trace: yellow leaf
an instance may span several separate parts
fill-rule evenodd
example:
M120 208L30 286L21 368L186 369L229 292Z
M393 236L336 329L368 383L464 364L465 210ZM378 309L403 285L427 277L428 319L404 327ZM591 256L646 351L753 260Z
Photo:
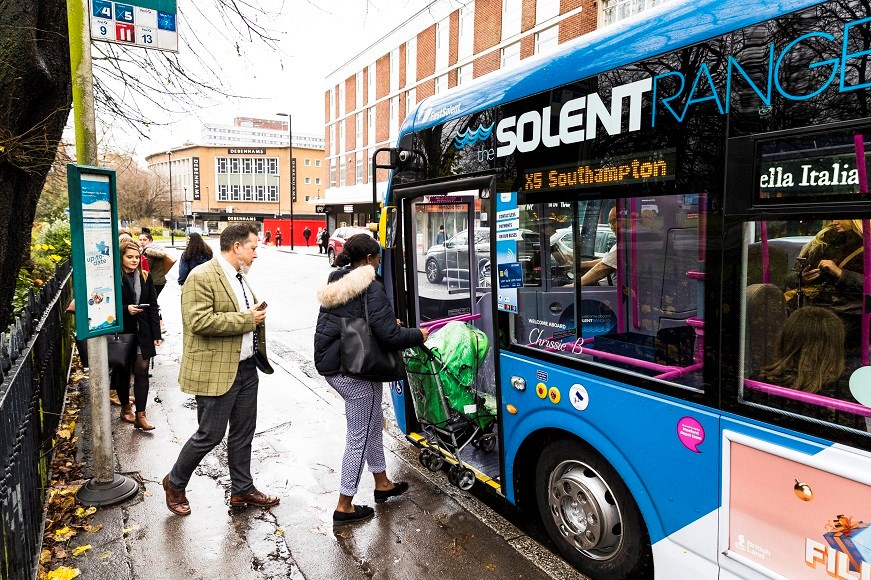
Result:
M41 551L40 558L40 564L44 564L48 563L51 559L51 551L49 550L45 549Z
M64 430L58 430L57 435L60 438L65 439L69 439L71 435L70 431L66 429L62 429Z
M62 566L54 570L53 570L46 575L46 580L71 580L79 576L81 572L78 568L71 568Z
M496 570L496 566L494 564L488 563L486 564L485 564L484 568L489 571L494 571Z
M65 541L72 537L76 535L76 531L66 526L61 528L55 532L55 541Z
M282 527L275 529L275 534L278 535L283 536L285 532L284 528L280 528Z
M103 528L104 524L101 523L94 526L90 525L84 525L83 528L86 532L91 533L95 533L99 531Z
M75 430L76 421L74 420L73 419L67 427L68 430L72 432Z
M72 552L73 556L77 557L91 550L93 546L89 545L82 545L84 546L79 546L73 549Z
M95 513L96 513L96 507L90 507L86 509L81 507L78 507L75 512L76 517L81 518L87 517Z

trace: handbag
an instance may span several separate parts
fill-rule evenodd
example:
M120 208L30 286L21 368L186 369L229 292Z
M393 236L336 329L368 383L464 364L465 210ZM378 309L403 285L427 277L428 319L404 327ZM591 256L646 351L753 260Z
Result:
M363 296L364 306L364 317L342 318L341 322L341 372L346 375L367 381L378 382L386 382L405 379L405 369L403 360L399 351L385 351L381 346L372 331L369 322L367 293Z
M121 334L117 333L109 336L107 341L108 359L108 363L110 367L115 367L126 366L132 358L133 350L136 344L136 336L133 334Z

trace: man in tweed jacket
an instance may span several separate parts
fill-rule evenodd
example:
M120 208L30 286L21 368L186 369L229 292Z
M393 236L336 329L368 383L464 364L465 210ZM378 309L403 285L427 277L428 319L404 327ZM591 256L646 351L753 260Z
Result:
M196 396L199 428L184 446L173 468L163 480L167 506L175 514L188 515L191 510L184 491L194 471L204 456L223 440L229 423L228 458L231 483L230 505L236 507L251 505L269 507L279 503L279 498L262 493L254 487L250 469L252 444L256 426L258 378L254 357L255 347L265 358L265 308L261 308L245 276L255 258L258 241L256 228L250 224L234 224L223 230L220 239L220 255L191 271L182 290L183 351L179 379L182 391Z

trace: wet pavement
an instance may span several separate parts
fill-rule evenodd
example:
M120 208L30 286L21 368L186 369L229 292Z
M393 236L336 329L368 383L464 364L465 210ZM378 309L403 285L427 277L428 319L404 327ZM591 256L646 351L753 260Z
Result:
M119 506L99 509L93 520L105 524L101 531L78 538L77 544L91 544L93 549L76 561L83 578L236 579L275 579L437 578L456 579L505 578L532 579L581 577L531 537L471 494L449 485L444 473L431 474L418 465L416 452L396 429L385 392L385 444L389 476L411 483L410 493L377 506L375 519L336 528L332 525L345 435L344 402L316 373L311 362L312 340L317 310L315 290L331 271L324 256L318 256L316 249L262 248L249 276L259 298L268 301L268 347L275 374L261 375L257 431L251 468L258 488L281 497L281 504L271 509L232 509L227 505L229 482L224 442L205 458L186 489L193 513L185 518L168 512L160 482L172 465L183 444L196 428L195 399L181 392L176 381L181 347L179 287L170 281L159 299L167 331L153 368L148 416L158 429L147 434L117 420L117 406L111 412L118 472L138 478L143 484L139 497ZM365 473L355 502L374 505L372 478ZM80 440L89 441L87 426Z

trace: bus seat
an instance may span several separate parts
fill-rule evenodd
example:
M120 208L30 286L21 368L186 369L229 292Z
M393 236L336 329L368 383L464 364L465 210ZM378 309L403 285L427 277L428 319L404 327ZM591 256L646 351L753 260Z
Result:
M759 283L749 285L746 290L745 374L749 376L772 362L775 357L776 346L780 330L787 319L786 305L783 293L779 287L773 284L763 284Z
M783 283L785 277L791 266L787 252L771 243L769 243L768 251L769 255L769 262L770 280L775 283ZM758 242L748 246L747 265L747 278L748 284L762 284L763 278L762 257L761 246Z

